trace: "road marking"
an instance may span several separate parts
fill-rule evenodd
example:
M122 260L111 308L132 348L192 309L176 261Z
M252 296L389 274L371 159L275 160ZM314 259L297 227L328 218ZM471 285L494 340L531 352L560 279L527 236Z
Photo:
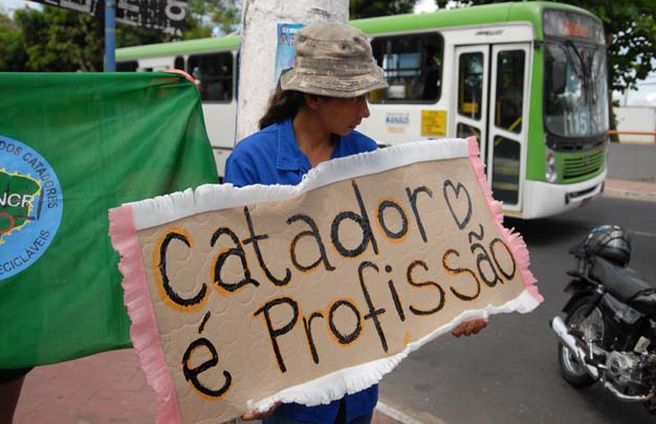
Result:
M579 228L591 228L602 225L607 225L603 222L590 222L580 219L573 218L575 219L567 219L567 221L562 221L557 225L568 225L573 226ZM626 231L627 231L631 234L648 237L656 237L656 233L646 232L648 231L633 230L629 228L624 227Z
M424 424L423 422L416 419L394 408L379 400L376 406L376 410L401 423L402 424ZM446 424L446 422L436 417L432 417L431 423L438 424Z
M656 234L654 233L645 232L643 231L629 230L630 233L642 236L651 237L655 237L656 239Z

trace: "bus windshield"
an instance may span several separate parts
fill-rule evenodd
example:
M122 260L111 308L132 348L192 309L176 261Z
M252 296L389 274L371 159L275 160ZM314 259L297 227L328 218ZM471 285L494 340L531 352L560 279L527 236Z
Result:
M564 137L588 137L607 133L609 127L606 50L602 46L579 43L570 40L562 41L545 42L545 120L548 131L557 136Z

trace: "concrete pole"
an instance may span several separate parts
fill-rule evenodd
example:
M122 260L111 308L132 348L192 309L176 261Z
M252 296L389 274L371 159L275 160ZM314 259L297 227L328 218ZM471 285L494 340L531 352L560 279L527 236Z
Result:
M244 0L242 20L239 93L236 140L238 141L258 130L257 122L265 113L269 98L275 89L277 81L274 81L277 39L276 39L277 23L307 23L319 20L344 23L348 22L348 0Z
M115 50L116 20L115 16L116 10L116 0L105 0L105 43L104 66L104 72L116 72Z

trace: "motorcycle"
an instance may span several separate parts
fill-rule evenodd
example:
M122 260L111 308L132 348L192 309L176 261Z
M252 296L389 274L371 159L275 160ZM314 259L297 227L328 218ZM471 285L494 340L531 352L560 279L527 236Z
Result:
M572 295L563 310L564 320L559 316L552 318L551 325L559 340L558 356L561 375L572 387L583 388L598 382L620 400L628 402L640 402L652 413L656 413L656 285L647 281L628 266L631 254L630 238L625 230L616 225L603 225L593 229L583 241L568 252L578 260L576 269L566 273L572 278L565 291Z

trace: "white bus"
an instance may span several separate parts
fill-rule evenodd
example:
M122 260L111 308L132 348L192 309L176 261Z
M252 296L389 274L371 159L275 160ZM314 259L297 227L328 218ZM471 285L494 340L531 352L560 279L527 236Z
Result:
M606 175L608 116L607 62L603 28L599 19L585 10L564 4L544 2L522 2L479 6L420 14L411 14L350 21L370 37L375 58L384 70L390 88L371 93L369 97L371 115L358 129L386 146L426 138L477 136L495 198L503 202L505 214L527 219L548 216L584 204L601 193ZM126 48L117 50L119 70L153 71L176 68L185 70L199 80L207 127L221 176L226 158L234 144L239 40L237 36L223 37Z

